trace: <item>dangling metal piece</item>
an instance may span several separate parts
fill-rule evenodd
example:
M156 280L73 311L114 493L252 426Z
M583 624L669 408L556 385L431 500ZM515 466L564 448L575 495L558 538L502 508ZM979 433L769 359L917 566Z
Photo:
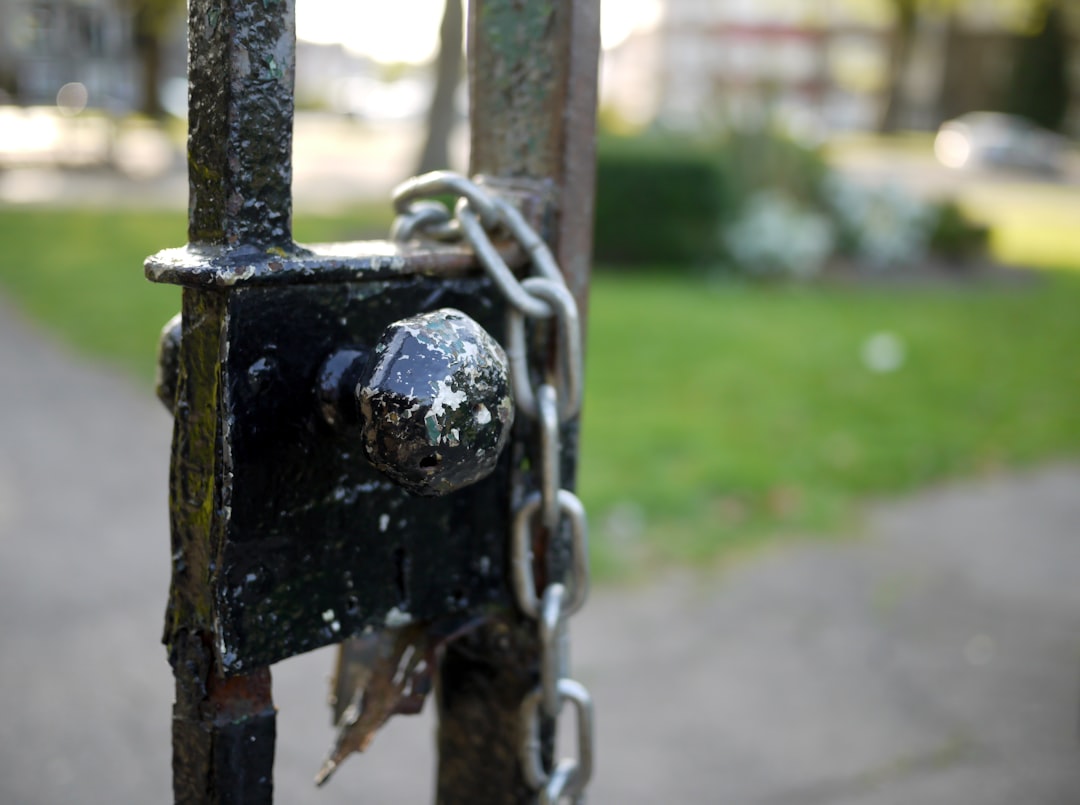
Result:
M451 617L432 622L411 623L349 638L341 643L329 700L338 733L333 748L314 780L318 786L325 784L348 755L365 751L382 725L392 716L419 714L431 689L436 653L445 643L466 633L480 624L483 618Z
M338 733L333 749L315 778L316 785L324 785L343 760L354 752L362 752L370 745L376 731L393 715L419 713L430 687L432 658L427 623L408 625L346 640L341 646L331 700Z

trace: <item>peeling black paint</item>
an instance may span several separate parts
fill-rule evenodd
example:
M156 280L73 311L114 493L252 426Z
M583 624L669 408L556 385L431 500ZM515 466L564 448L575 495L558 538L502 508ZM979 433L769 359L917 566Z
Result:
M536 630L510 602L506 548L510 512L532 481L526 459L535 435L528 423L519 423L492 476L443 498L417 498L375 472L365 459L361 420L341 405L344 374L327 391L327 362L344 350L373 355L384 327L407 316L447 306L460 308L502 341L505 304L487 280L471 272L475 260L464 247L420 248L381 243L302 247L292 243L290 194L294 56L293 0L189 0L189 245L150 257L145 271L151 280L184 285L181 341L167 341L162 397L176 402L170 497L173 572L164 634L178 687L174 723L174 790L178 803L271 802L274 729L268 664L373 627L454 616L485 616L486 622L459 645L449 645L443 665L439 802L533 803L537 796L524 785L514 751L520 698L536 684ZM536 179L548 188L538 214L583 310L591 205L591 110L587 102L595 87L595 46L589 42L599 12L596 0L567 3L476 0L473 5L473 172ZM565 427L564 480L572 481L577 439L576 422ZM552 573L565 564L564 539L554 536Z
M389 617L431 619L467 610L475 614L494 604L510 605L504 577L471 573L476 557L485 556L493 567L503 566L509 511L509 454L501 459L504 470L455 494L439 498L418 498L377 472L364 457L361 423L344 421L333 427L325 421L319 376L326 361L343 343L372 354L388 326L425 303L464 309L497 337L502 337L503 307L496 293L482 276L451 281L417 277L407 280L265 288L239 288L226 293L187 289L174 466L174 578L170 609L174 631L194 624L214 631L217 659L224 674L235 674L338 641L369 626L381 627ZM409 557L407 574L400 569L398 549ZM495 443L487 442L489 460L499 455ZM504 385L493 392L500 401L508 393Z
M291 166L295 36L292 2L270 4L240 0L191 0L189 4L189 128L188 151L190 204L189 241L195 243L291 250Z

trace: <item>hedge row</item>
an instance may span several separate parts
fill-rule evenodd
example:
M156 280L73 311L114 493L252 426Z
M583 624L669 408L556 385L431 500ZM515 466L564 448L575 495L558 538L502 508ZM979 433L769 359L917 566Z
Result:
M735 220L747 198L765 188L782 189L785 195L806 206L825 211L829 206L824 197L828 168L820 152L769 132L734 133L722 140L700 141L662 136L629 138L605 136L599 140L595 236L595 256L598 264L687 266L708 266L725 262L721 233L725 225ZM987 229L972 224L954 203L935 204L929 247L938 256L959 260L981 253L987 246Z
M601 138L598 148L595 253L598 262L626 264L683 264L707 261L718 252L718 233L724 202L723 175L716 157L704 147L685 143L674 144L670 139L647 139Z

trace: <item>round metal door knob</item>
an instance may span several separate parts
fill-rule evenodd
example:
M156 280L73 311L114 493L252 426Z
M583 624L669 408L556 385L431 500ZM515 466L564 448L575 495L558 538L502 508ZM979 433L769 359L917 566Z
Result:
M508 439L514 413L507 356L501 347L477 322L456 309L446 308L394 322L383 332L355 389L365 455L377 469L411 492L426 496L446 494L486 478L493 470Z
M510 435L514 413L508 359L503 349L477 322L457 309L446 308L397 321L385 329L373 350L344 348L331 354L321 366L315 394L324 420L336 429L360 433L364 455L381 472L412 493L425 496L444 495L486 478L494 469ZM176 400L182 323L178 314L163 329L159 347L158 397L171 412Z
M155 391L157 397L170 413L174 412L178 387L181 335L182 337L182 315L177 312L163 327L159 337Z

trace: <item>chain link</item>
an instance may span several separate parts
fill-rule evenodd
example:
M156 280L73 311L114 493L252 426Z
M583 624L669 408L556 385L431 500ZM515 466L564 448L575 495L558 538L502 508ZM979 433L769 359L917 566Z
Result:
M538 394L539 403L538 420L540 435L540 488L543 526L553 534L560 524L561 513L558 498L558 492L561 488L560 439L557 393L554 387L548 384L540 386Z
M515 597L520 609L534 620L540 618L541 602L535 586L533 565L534 559L531 554L532 529L536 514L544 503L541 492L534 492L523 501L514 518L511 536L512 580ZM587 528L584 507L579 498L567 489L559 489L557 495L560 517L560 526L564 519L569 524L571 540L571 562L569 584L570 598L565 607L565 616L573 615L583 606L588 590Z
M418 231L422 232L428 237L440 240L452 240L460 238L460 228L444 205L436 201L423 200L412 203L407 212L396 216L391 229L391 239L400 242L412 239Z
M390 236L402 241L417 237L468 242L490 278L509 303L506 347L515 399L520 410L537 423L539 434L539 489L526 496L514 514L510 539L512 586L519 609L537 623L540 642L540 682L521 703L519 759L525 780L538 795L542 805L554 805L565 800L580 805L593 770L593 702L585 687L569 677L568 618L582 608L588 592L587 524L584 506L573 492L561 486L561 426L580 413L583 388L583 354L577 305L548 246L513 205L466 177L442 171L411 178L394 190L395 222ZM558 535L568 532L571 562L566 579L550 582L540 594L535 583L537 558L532 552L534 529L538 523L547 530L549 547ZM544 767L540 733L541 715L557 721L567 701L576 713L577 756L558 760L553 769ZM519 281L493 244L490 235L497 231L510 236L529 257L533 275ZM530 355L526 319L554 320L555 361L544 355ZM430 198L437 194L457 197L452 213L446 206ZM535 387L532 377L544 378Z
M581 328L575 300L565 284L542 278L527 278L521 285L527 292L549 304L554 311L557 322L559 352L557 354L556 380L562 387L563 393L559 402L559 417L563 422L572 419L580 412L583 390L583 358L581 340ZM538 418L539 411L529 378L527 361L519 359L517 365L511 362L511 370L519 407L532 419ZM508 328L507 339L511 350L519 356L526 353L527 336L524 317L519 311L511 309L508 314Z

